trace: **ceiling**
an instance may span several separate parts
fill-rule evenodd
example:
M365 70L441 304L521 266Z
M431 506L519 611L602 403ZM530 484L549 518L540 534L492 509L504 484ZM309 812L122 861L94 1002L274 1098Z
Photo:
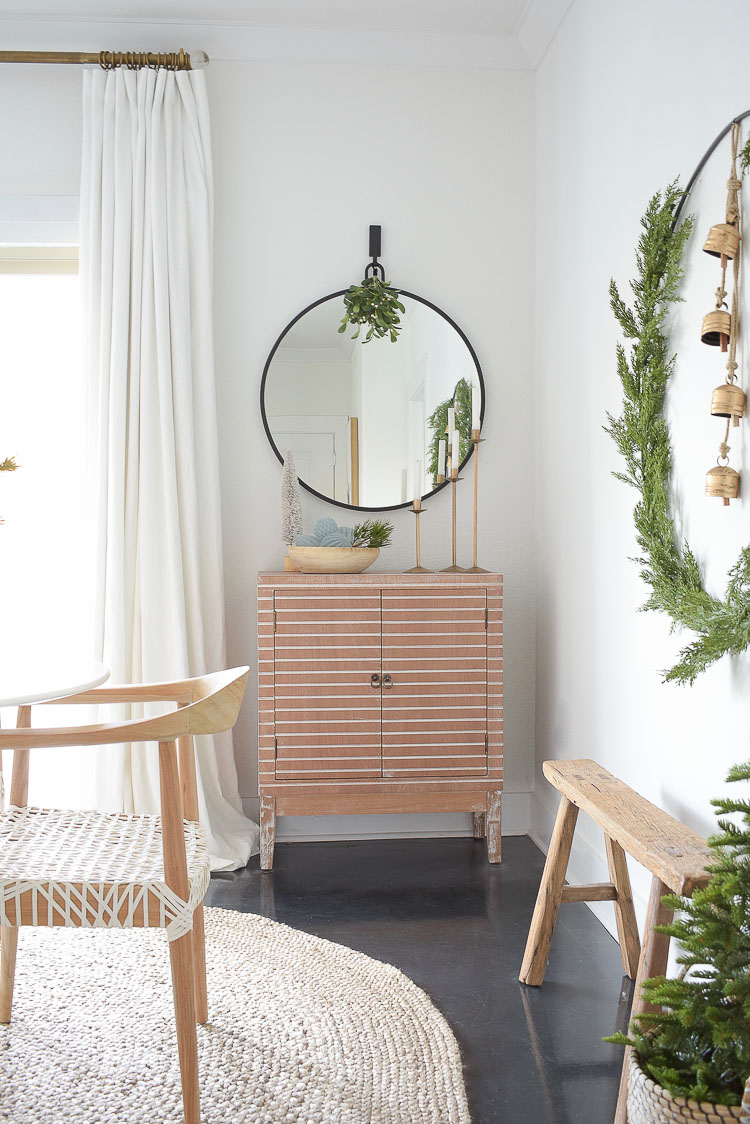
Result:
M501 69L534 69L573 0L0 0L0 42L5 50L92 50L96 49L139 50L147 39L150 50L203 47L214 60L251 59L313 59L319 62L353 61L376 63L489 67Z
M37 18L82 21L134 20L140 22L231 23L260 28L312 28L324 30L382 30L443 33L515 34L531 0L67 0L0 0L0 14L26 20Z

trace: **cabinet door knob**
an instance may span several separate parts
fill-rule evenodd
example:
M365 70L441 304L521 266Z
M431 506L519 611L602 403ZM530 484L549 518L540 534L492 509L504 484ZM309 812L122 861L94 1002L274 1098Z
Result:
M392 676L388 673L383 674L383 687L386 689L391 689L393 686L393 681Z
M379 673L373 673L370 680L372 688L379 688L381 684L380 677Z

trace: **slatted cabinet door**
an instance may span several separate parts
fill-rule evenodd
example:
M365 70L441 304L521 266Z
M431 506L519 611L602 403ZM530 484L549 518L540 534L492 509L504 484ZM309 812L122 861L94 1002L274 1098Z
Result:
M487 589L473 585L442 587L382 589L382 715L383 777L392 779L419 778L434 780L487 775L488 754L487 645Z
M376 589L327 586L280 589L274 591L274 647L276 780L286 781L362 780L381 777L381 694L379 683L372 685L372 676L379 676L381 668L380 591Z

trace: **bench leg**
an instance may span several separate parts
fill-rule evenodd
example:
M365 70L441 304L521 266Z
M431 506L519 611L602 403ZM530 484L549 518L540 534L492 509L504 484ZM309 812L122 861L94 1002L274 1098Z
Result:
M557 917L579 808L562 795L536 902L519 977L520 982L530 986L540 986L544 978L552 935Z
M605 843L610 879L618 893L614 903L617 930L624 973L632 979L636 977L640 955L640 943L625 852L616 841L605 835Z
M667 967L670 942L669 936L652 931L655 925L667 925L673 920L673 911L662 904L661 897L669 892L669 888L655 876L653 876L635 985L631 1016L658 1009L642 1000L641 985L646 978L665 974ZM630 1047L626 1047L615 1115L613 1124L627 1124L627 1081Z

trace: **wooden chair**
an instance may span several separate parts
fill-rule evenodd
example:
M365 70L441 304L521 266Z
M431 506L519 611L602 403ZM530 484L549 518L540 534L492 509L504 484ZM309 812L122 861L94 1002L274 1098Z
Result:
M103 686L54 703L97 704L136 702L174 702L178 709L157 716L118 723L47 729L31 729L30 706L19 707L17 729L0 731L0 748L15 751L9 808L0 812L0 1023L10 1022L19 926L126 927L161 927L168 933L185 1123L200 1124L196 1022L208 1021L202 901L209 882L209 860L205 837L199 825L193 735L218 733L234 726L244 693L249 668L244 667L177 682L135 686ZM99 745L149 741L158 742L160 780L161 816L51 810L27 807L29 755L32 748Z

